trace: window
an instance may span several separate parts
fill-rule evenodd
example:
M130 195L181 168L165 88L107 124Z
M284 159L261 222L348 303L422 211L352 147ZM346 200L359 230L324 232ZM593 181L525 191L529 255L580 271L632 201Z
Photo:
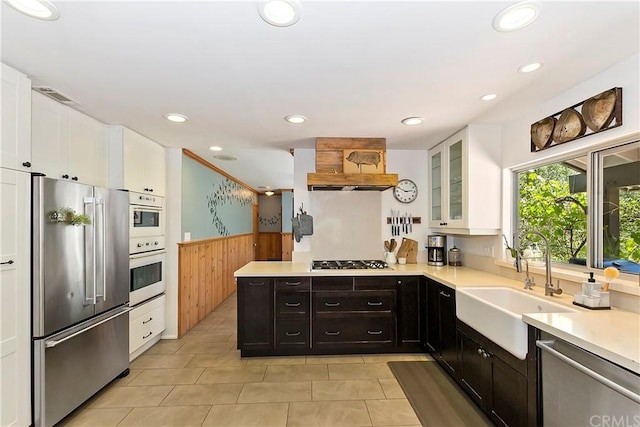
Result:
M640 274L640 141L613 148L589 153L517 172L517 223L519 230L535 230L546 236L550 245L551 257L554 262L573 264L602 268L613 265L622 272Z

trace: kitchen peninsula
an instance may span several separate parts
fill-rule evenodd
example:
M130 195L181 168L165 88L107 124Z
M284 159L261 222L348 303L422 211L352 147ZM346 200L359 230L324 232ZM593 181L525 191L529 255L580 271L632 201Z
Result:
M327 278L348 277L355 279L380 278L384 284L388 278L402 279L413 278L424 278L424 283L435 282L453 290L462 287L505 287L521 290L523 286L521 282L467 267L435 267L423 264L394 265L391 269L377 270L334 270L311 271L309 263L279 262L259 262L255 261L247 264L233 273L238 283L238 349L243 349L243 327L240 323L247 313L248 306L244 306L247 288L258 279L263 278L273 282L273 292L266 295L260 306L273 316L274 292L280 289L281 279L304 278L307 291L313 292L316 282L325 283ZM576 312L564 313L523 314L523 320L538 329L554 334L560 334L562 338L593 353L609 360L636 373L640 373L640 344L637 339L640 334L640 315L619 309L595 311L580 308L572 305L572 296L568 294L553 297L554 302L575 308ZM546 299L543 287L536 287L527 293ZM604 335L601 329L588 326L599 323L604 326L613 325ZM429 308L420 306L421 318L426 322L426 312ZM422 339L426 339L428 334L423 322L421 330ZM420 298L421 304L426 302L426 296L423 291ZM243 351L243 355L251 355L252 351ZM382 351L389 352L388 347ZM260 351L263 355L269 352ZM323 290L329 285L323 285Z

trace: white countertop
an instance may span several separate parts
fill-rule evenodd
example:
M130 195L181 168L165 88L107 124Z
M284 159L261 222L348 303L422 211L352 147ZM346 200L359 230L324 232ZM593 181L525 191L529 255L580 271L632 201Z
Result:
M276 262L268 261L254 261L242 267L233 274L237 277L346 276L423 275L453 288L477 286L502 286L518 289L544 298L552 298L553 302L571 306L580 311L571 313L535 313L523 315L523 321L529 324L600 356L632 371L640 374L640 314L616 309L608 310L590 310L571 305L573 296L565 294L551 297L544 296L544 286L536 286L532 291L524 291L522 283L493 274L465 267L437 267L421 264L394 265L392 269L376 270L333 270L311 271L309 263Z

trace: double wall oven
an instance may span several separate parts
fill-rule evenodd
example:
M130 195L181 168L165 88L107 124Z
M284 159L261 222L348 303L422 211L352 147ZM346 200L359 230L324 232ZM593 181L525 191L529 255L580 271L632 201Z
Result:
M164 230L164 199L161 197L138 193L130 192L130 300L130 306L134 306L163 293L165 289L165 262L166 256Z

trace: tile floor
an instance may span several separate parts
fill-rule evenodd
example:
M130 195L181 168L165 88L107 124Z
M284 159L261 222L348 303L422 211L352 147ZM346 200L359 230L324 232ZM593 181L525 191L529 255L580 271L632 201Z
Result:
M420 426L419 421L386 363L391 360L428 360L429 356L405 354L389 355L311 356L260 358L241 358L236 348L236 298L235 293L180 340L162 340L131 363L131 373L125 378L116 380L60 423L66 426L329 426Z

